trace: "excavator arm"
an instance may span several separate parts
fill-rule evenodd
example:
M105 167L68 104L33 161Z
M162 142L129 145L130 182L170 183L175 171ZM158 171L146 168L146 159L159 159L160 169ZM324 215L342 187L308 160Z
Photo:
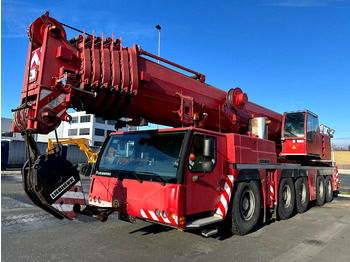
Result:
M95 153L91 148L88 143L89 143L89 140L85 138L58 138L58 140L57 141L53 141L50 139L48 139L48 143L47 154L51 154L55 153L55 145L69 145L74 144L78 145L80 150L84 152L86 156L88 161L86 162L91 163L95 163L97 160L97 156L98 158L99 151Z

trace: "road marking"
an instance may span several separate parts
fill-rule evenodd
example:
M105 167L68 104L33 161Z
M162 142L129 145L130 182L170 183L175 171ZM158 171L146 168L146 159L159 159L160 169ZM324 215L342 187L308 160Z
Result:
M346 216L345 216L340 219L340 221L344 222L345 223L350 223L350 215Z
M2 217L1 222L1 226L7 226L15 224L20 224L37 221L47 219L53 218L48 214L44 214L39 213L37 214L27 214L10 216Z
M329 227L317 235L316 235L314 239L306 240L301 243L273 260L271 261L285 261L283 262L296 261L300 262L305 261L310 261L328 245L330 241L342 232L344 228L348 226L347 224L339 223L334 223Z

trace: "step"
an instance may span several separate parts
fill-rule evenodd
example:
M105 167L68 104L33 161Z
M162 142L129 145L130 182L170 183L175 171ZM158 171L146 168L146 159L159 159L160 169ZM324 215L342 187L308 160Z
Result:
M208 217L207 217L191 221L187 221L186 226L186 228L198 228L211 224L216 223L224 220L223 219L223 218L219 216L215 216L216 215Z
M218 228L213 228L211 229L205 229L201 231L202 236L207 237L209 237L217 234L218 232Z

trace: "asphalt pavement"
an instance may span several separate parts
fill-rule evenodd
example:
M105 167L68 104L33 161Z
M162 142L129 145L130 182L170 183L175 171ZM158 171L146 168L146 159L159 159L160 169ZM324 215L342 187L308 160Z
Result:
M254 232L245 236L220 235L207 238L203 238L198 231L183 232L159 225L152 224L138 220L136 224L120 221L116 215L112 215L104 224L90 217L79 216L75 221L63 220L57 220L37 207L33 206L22 190L20 175L2 175L1 180L2 197L1 214L1 255L2 261L132 261L335 261L349 261L350 253L350 198L343 196L336 198L331 202L321 207L313 207L303 214L297 214L288 220L282 221L271 220ZM340 178L344 187L350 187L350 176L340 174ZM83 177L82 182L83 187L86 193L89 186L89 178Z

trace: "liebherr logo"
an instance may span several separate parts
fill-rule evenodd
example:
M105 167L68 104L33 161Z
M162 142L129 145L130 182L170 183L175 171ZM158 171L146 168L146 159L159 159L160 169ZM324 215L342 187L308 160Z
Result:
M51 198L54 199L61 193L71 185L75 182L75 180L73 176L72 176L55 190L50 194Z

